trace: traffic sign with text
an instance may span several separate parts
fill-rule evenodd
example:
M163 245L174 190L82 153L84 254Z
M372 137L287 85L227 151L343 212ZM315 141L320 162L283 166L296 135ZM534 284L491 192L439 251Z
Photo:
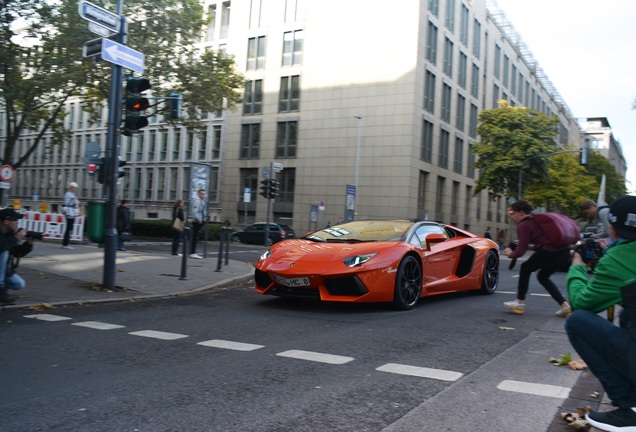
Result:
M113 63L132 70L139 73L143 73L145 57L143 53L137 51L130 48L125 45L120 44L109 39L102 39L102 48L101 55L103 60Z
M121 25L121 19L118 15L92 3L85 0L80 0L78 8L79 15L84 19L116 32L119 32Z

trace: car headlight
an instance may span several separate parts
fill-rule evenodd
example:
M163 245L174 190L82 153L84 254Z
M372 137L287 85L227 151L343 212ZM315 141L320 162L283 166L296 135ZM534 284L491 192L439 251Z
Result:
M259 261L264 260L270 256L271 256L271 250L269 249L261 255L258 260Z
M354 267L362 265L376 255L377 255L377 251L376 253L363 254L349 257L345 258L342 262L347 266L350 267Z

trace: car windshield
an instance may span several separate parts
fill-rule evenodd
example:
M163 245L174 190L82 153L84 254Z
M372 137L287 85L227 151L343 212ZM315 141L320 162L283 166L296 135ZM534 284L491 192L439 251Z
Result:
M407 231L413 226L413 222L397 220L399 221L357 221L335 225L315 232L306 236L307 239L316 241L339 242L350 242L391 241L399 241L403 239Z

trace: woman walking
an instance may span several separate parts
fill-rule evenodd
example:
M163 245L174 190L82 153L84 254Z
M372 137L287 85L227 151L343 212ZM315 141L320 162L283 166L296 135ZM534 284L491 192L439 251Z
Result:
M184 210L183 212L184 201L181 199L177 199L174 204L172 211L172 255L179 255L178 251L179 247L183 234L183 228L185 220Z

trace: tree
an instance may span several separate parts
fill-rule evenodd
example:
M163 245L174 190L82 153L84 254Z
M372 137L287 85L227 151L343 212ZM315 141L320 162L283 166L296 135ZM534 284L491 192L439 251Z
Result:
M96 64L82 57L83 43L97 36L87 31L87 23L79 16L76 1L53 2L46 0L5 0L0 12L0 110L5 112L3 128L6 132L5 145L0 157L0 164L10 164L18 169L39 146L44 145L47 134L51 134L49 152L64 144L72 132L64 128L65 104L72 96L81 98L85 111L92 112L107 98L112 65L103 62ZM200 48L205 23L202 4L196 0L126 0L123 13L129 20L127 45L145 54L145 77L152 81L154 95L166 95L170 90L183 94L184 118L177 122L192 129L201 128L208 112L232 108L240 101L244 78L235 69L234 59L219 52L207 51ZM19 139L26 131L37 132L35 139L25 145L18 147ZM167 108L166 104L160 103L151 108L163 112ZM115 11L114 4L104 4L105 9Z
M523 180L525 188L548 180L548 160L537 156L556 151L555 138L559 121L556 116L549 117L544 113L523 107L509 107L506 101L500 101L500 107L489 110L484 110L480 113L478 132L481 141L474 144L473 151L478 157L474 166L479 169L480 175L475 188L475 194L485 189L489 190L496 194L503 194L509 196L518 196L519 171L523 169Z

